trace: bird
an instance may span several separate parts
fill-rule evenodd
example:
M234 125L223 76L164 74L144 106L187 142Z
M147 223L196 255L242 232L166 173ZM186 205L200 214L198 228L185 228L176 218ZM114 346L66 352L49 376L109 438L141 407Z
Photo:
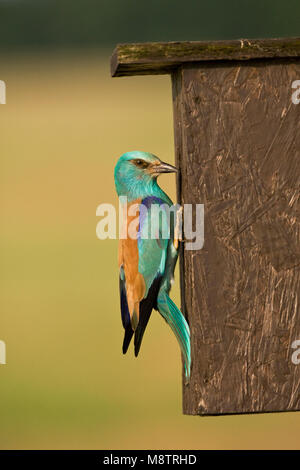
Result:
M123 154L118 160L115 166L114 173L115 186L122 210L123 218L123 234L119 241L119 282L121 315L124 332L123 346L122 348L125 355L134 335L134 351L136 358L139 353L144 333L153 309L157 310L171 328L180 346L184 362L184 369L186 381L190 380L191 362L190 331L189 326L184 316L169 296L170 289L174 279L174 271L178 256L180 238L178 234L179 216L183 209L179 206L175 213L170 210L168 219L168 209L174 207L172 201L156 182L159 174L177 172L177 168L160 160L157 156L147 152L137 151L131 151ZM129 229L136 223L136 237L132 236Z

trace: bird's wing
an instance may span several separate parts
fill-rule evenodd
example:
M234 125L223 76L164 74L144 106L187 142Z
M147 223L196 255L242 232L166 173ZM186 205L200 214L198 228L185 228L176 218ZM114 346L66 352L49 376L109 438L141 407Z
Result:
M123 354L126 353L132 337L133 335L133 331L131 325L130 317L127 300L125 280L125 275L123 265L120 266L119 279L120 301L121 313L122 323L125 331L123 343Z
M120 298L120 302L122 321L125 332L123 344L123 353L125 354L127 350L139 319L139 302L143 299L145 291L145 283L143 277L138 271L139 254L138 251L138 239L130 237L130 229L135 222L136 214L130 215L130 209L135 203L138 207L142 200L137 200L129 204L126 211L123 212L123 238L119 242L119 276ZM139 224L139 218L137 221L137 229Z
M140 219L138 245L139 255L139 271L142 275L145 281L146 290L145 296L140 305L140 320L136 331L134 340L135 348L135 355L137 356L139 352L143 336L153 308L157 309L157 298L165 268L167 252L170 234L170 221L166 209L166 204L162 199L152 196L145 198L142 202L142 208L140 212Z
M169 241L167 237L163 238L168 232L168 218L163 209L161 211L161 215L157 218L157 213L151 210L153 204L160 205L165 203L161 199L154 197L149 197L141 201L140 210L138 216L138 236L136 240L129 237L120 241L120 292L122 319L125 332L123 347L123 353L127 351L129 344L134 333L135 333L135 355L137 356L139 351L144 332L147 325L153 308L157 308L157 298L163 273L165 268L167 249ZM127 225L133 224L133 219L127 216Z

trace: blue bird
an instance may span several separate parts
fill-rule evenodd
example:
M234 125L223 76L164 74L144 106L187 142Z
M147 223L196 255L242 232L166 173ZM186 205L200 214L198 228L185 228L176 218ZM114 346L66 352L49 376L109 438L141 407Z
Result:
M190 377L191 358L190 347L190 331L186 320L169 295L174 276L174 271L178 256L178 215L180 210L176 212L168 209L174 207L172 202L165 192L157 185L157 177L162 173L177 172L176 168L162 161L152 154L139 151L132 151L122 155L116 164L114 174L116 190L120 199L123 215L123 235L119 242L119 275L121 314L124 331L123 351L125 355L134 334L134 343L135 357L139 352L143 336L153 308L158 311L171 328L177 339L183 355L186 379ZM137 236L132 236L132 229L135 225Z

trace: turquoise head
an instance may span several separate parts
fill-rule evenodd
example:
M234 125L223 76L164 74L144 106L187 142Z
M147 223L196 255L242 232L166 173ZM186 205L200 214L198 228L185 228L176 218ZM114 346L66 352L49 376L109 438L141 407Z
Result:
M150 153L139 151L132 151L123 154L119 159L115 167L114 174L116 189L118 196L127 196L128 201L146 197L150 195L155 195L156 191L161 191L157 184L157 177L162 173L176 172L178 170L173 166L161 161L158 157Z

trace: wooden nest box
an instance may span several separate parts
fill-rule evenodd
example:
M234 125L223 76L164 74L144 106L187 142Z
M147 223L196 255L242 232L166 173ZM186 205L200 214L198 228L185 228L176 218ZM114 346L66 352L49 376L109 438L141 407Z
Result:
M172 79L176 162L181 171L178 181L178 197L181 204L204 204L205 216L205 241L200 251L188 251L181 248L181 283L182 309L188 320L191 331L192 365L190 384L183 384L183 408L185 414L212 415L300 410L300 351L300 94L297 90L300 86L300 39L243 40L216 42L185 42L126 44L117 46L111 60L112 76L154 74L170 74ZM298 344L299 356L294 354Z

